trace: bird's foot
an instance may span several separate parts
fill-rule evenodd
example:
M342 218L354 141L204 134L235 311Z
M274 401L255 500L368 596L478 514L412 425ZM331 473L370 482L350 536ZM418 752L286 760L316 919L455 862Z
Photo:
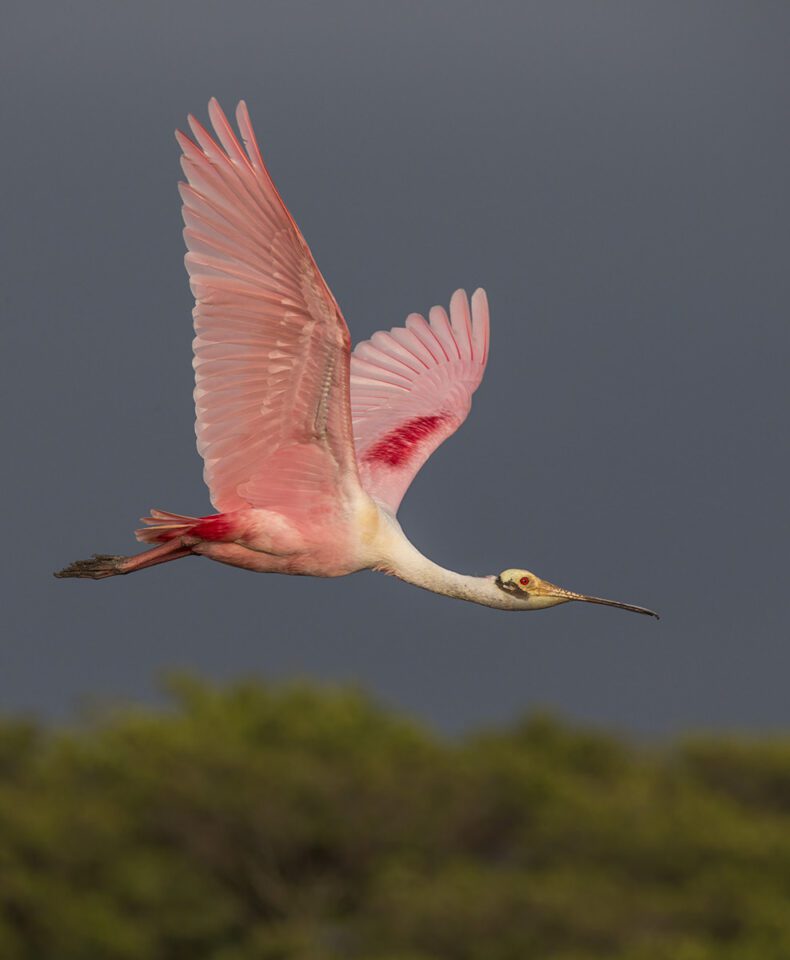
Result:
M75 561L53 575L58 578L81 578L100 579L124 573L121 563L126 557L101 554L95 554L89 559Z

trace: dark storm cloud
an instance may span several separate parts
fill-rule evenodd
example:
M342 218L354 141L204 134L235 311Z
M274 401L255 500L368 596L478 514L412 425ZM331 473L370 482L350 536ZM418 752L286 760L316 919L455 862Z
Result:
M157 672L178 665L221 678L245 672L356 680L452 729L540 704L631 730L664 731L686 725L775 726L790 722L787 592L787 375L790 215L790 9L773 4L337 3L18 4L3 20L3 301L5 356L4 638L0 654L2 707L61 713L81 695L148 697ZM192 432L189 295L182 263L174 129L190 110L203 116L210 94L228 107L245 96L276 181L313 248L358 340L481 283L492 300L493 342L489 368L468 423L428 464L403 503L402 521L417 545L440 563L475 574L521 565L570 588L646 604L663 613L659 624L613 611L578 607L515 617L435 597L372 573L331 582L249 575L196 559L104 583L54 581L50 571L93 551L132 552L135 521L150 506L199 514L209 510Z

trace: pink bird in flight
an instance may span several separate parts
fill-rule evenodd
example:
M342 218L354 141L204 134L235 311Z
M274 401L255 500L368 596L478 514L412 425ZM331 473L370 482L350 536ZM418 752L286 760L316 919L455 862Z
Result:
M404 326L377 333L352 349L344 317L263 163L244 101L235 111L243 147L216 99L208 107L215 138L192 115L188 118L194 140L177 131L187 183L180 184L187 253L185 260L194 297L194 355L197 447L204 461L204 476L217 514L197 518L152 509L135 536L152 548L131 557L100 555L70 564L55 576L104 579L196 554L251 571L334 577L374 568L436 593L504 610L536 610L571 601L585 601L658 616L645 608L568 591L522 569L510 568L495 576L467 576L443 568L425 557L406 537L395 516L406 490L426 459L464 422L485 369L489 345L489 311L485 291L477 289L469 300L462 289L452 294L448 313L437 305L428 316L409 314Z

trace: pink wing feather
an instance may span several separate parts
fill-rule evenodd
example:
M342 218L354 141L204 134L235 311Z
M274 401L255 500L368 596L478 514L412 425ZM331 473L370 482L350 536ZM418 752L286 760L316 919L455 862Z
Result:
M218 142L190 115L189 122L196 142L177 132L187 184L181 184L187 249L186 264L196 302L194 352L197 447L205 462L204 475L215 508L225 512L248 507L275 507L297 514L324 509L358 481L351 432L349 388L350 339L345 321L300 232L283 203L263 163L244 102L239 103L236 116L246 153L216 100L212 99L208 109Z
M471 397L481 381L488 356L489 314L485 292L480 288L472 295L471 310L465 291L457 290L451 299L449 317L442 307L431 308L428 322L419 314L410 314L406 326L379 333L356 346L351 358L351 397L354 437L360 478L366 491L394 514L414 476L435 449L464 422L471 406Z

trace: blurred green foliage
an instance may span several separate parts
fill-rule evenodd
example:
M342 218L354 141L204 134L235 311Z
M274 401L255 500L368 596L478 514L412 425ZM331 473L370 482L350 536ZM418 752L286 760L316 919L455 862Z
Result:
M785 960L790 956L790 739L742 740L697 737L666 748L645 749L539 715L506 730L446 741L377 706L357 692L245 683L220 691L193 679L174 681L171 708L114 711L59 732L12 719L0 723L0 959L5 960L484 960Z

